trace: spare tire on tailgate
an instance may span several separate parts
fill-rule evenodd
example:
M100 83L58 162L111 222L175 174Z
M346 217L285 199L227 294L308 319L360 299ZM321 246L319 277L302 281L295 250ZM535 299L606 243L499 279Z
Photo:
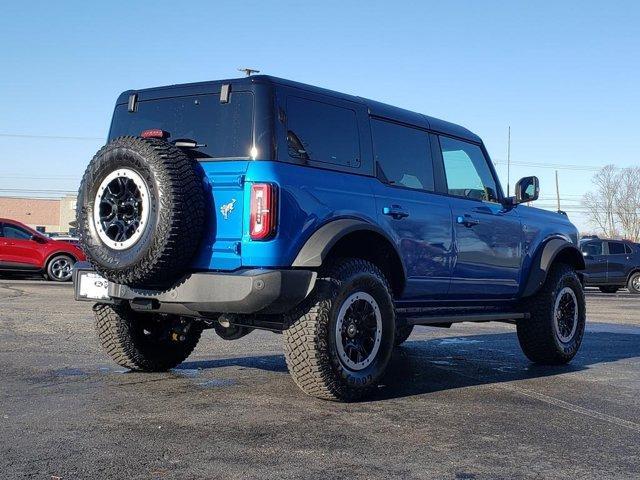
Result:
M125 136L112 140L97 153L88 165L79 190L76 214L81 245L87 257L96 270L110 281L131 286L166 286L185 272L198 248L205 226L205 194L201 171L197 162L172 144L160 139Z

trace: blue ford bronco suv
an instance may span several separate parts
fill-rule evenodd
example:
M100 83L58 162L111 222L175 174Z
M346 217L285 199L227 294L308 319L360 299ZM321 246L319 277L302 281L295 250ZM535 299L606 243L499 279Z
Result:
M457 322L501 321L515 324L521 348L530 360L544 364L563 364L572 359L581 344L586 320L581 271L585 266L575 229L566 216L522 205L538 198L538 178L525 177L516 184L514 197L505 197L482 140L464 127L381 103L269 76L254 77L127 91L117 99L107 143L88 164L79 192L77 218L81 244L90 262L75 264L75 299L93 302L97 329L104 350L121 366L140 371L162 371L175 367L193 351L204 329L213 328L222 339L237 339L258 328L282 334L287 365L295 383L307 394L325 399L351 401L370 394L384 373L394 349L408 338L415 324L448 327Z

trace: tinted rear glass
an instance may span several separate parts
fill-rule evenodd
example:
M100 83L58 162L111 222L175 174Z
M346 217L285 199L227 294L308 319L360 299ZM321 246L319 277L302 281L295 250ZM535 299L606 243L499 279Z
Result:
M295 97L289 97L287 104L287 140L289 156L304 161L312 161L351 167L360 167L360 148L356 114L354 110L316 101Z
M608 242L609 250L609 254L613 255L618 254L624 254L625 252L625 248L623 243L617 242Z
M434 187L433 168L430 153L429 137L427 133L419 130L383 121L372 119L371 124L375 158L377 163L378 172L389 184L412 188L433 191Z
M169 133L168 140L189 139L203 145L193 152L199 158L224 159L249 159L253 141L252 137L253 125L253 94L249 92L232 92L228 103L220 103L219 94L212 94L161 99L138 102L136 112L128 112L128 105L117 105L111 126L110 139L124 135L139 136L143 130L158 128Z

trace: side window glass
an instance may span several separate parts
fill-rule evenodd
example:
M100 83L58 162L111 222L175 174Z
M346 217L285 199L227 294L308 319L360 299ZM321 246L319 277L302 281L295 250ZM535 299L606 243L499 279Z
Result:
M632 254L633 252L630 246L626 244L625 245L625 252L628 254Z
M486 159L480 147L476 145L447 137L441 136L440 141L449 194L469 198L494 202L498 201L496 184Z
M295 97L289 97L287 101L287 143L289 156L304 161L312 161L351 167L360 167L360 147L356 113L354 110L316 101Z
M4 237L8 238L21 239L30 239L32 234L16 226L5 224L3 228Z
M624 244L620 242L608 242L609 252L610 255L622 254L626 253L625 252Z
M587 243L584 243L581 248L582 252L587 255L592 256L602 255L602 250L603 252L602 246L603 246L602 242L591 242Z
M395 124L380 120L372 119L371 123L374 153L378 171L381 177L390 184L412 188L433 191L434 187L433 168L431 158L428 134L420 130Z

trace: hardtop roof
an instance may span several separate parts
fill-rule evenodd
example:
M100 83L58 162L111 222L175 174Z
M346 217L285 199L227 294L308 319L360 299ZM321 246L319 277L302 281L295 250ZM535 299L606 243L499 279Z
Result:
M136 93L140 101L179 96L210 93L217 90L221 84L228 83L235 85L247 85L258 84L281 85L360 104L366 106L371 115L385 118L465 139L477 143L481 143L480 137L464 127L459 125L436 118L380 102L327 89L307 84L267 75L254 75L248 77L191 83L125 91L119 96L117 104L126 104L130 95Z

